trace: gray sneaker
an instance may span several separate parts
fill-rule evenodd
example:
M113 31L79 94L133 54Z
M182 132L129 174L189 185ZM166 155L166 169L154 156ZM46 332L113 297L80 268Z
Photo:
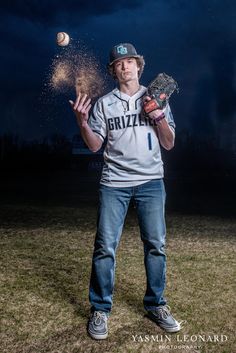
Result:
M170 307L166 305L162 306L157 307L153 310L148 311L148 317L152 320L159 326L167 332L171 333L178 332L181 328L181 323L174 319L174 318L170 312Z
M107 323L108 317L106 313L102 311L94 311L91 315L88 324L88 332L91 337L97 340L104 339L106 339L108 335L108 330Z

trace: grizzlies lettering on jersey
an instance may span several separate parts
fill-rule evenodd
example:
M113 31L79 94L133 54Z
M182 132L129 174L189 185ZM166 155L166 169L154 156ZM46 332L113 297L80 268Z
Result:
M152 126L157 125L157 122L149 120L150 119L143 119L141 114L126 114L128 115L123 115L119 117L109 118L108 121L108 129L110 130L114 130L123 129L127 127L142 126L146 125L150 125Z
M119 91L117 88L98 100L95 105L89 119L89 124L91 128L103 141L107 140L104 152L104 165L100 182L105 185L116 187L134 186L143 183L152 179L163 178L164 174L159 142L155 128L156 123L146 118L141 114L142 106L142 98L146 93L146 88L141 85L139 91L131 97L124 93ZM175 130L175 125L169 105L165 107L165 113L167 121L171 129Z

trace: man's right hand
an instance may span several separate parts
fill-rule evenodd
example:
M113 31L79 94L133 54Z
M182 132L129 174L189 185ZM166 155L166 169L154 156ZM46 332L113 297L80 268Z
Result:
M69 100L69 102L76 116L77 122L81 127L85 126L87 124L89 116L89 111L91 108L91 99L86 95L88 94L83 94L79 93L75 101Z
M88 147L92 152L96 152L100 149L102 145L102 141L100 137L94 132L92 130L88 124L89 112L91 108L91 99L86 95L88 94L83 94L79 92L75 102L69 100L69 102L76 116L76 118L78 125L79 125L81 134L84 141Z

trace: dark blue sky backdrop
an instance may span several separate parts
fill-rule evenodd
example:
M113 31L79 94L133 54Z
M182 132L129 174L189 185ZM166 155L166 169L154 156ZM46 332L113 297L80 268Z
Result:
M17 1L2 1L0 19L1 41L1 89L0 93L1 113L0 134L13 133L26 140L39 139L54 133L63 133L70 137L77 132L77 126L70 108L67 95L51 93L45 85L53 58L67 49L58 47L55 43L57 31L66 31L72 38L74 43L80 43L96 56L104 69L108 60L108 54L112 46L121 42L132 42L136 47L138 52L144 55L146 62L145 70L140 82L145 85L159 73L163 71L173 76L179 83L180 93L172 96L171 105L179 134L190 133L206 139L216 139L222 148L236 150L236 115L235 111L236 93L235 70L236 44L236 3L232 0L175 0L157 1L151 0L113 1L72 1L21 0Z

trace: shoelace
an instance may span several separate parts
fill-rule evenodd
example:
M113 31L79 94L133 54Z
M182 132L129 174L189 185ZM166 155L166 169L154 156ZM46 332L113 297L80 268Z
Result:
M106 314L103 312L95 311L94 314L93 319L94 317L94 324L97 325L101 325L102 321L102 320L106 320Z
M158 317L158 318L162 319L166 319L170 314L171 309L170 308L167 304L166 306L160 307L155 311ZM180 321L177 322L180 324L181 329L186 325L187 321L185 320L182 320Z
M182 329L183 329L186 324L187 324L187 320L183 320L179 321L179 322L181 330Z
M166 305L167 306L159 307L159 308L155 310L156 315L157 313L158 318L162 319L166 319L170 314L170 307Z

